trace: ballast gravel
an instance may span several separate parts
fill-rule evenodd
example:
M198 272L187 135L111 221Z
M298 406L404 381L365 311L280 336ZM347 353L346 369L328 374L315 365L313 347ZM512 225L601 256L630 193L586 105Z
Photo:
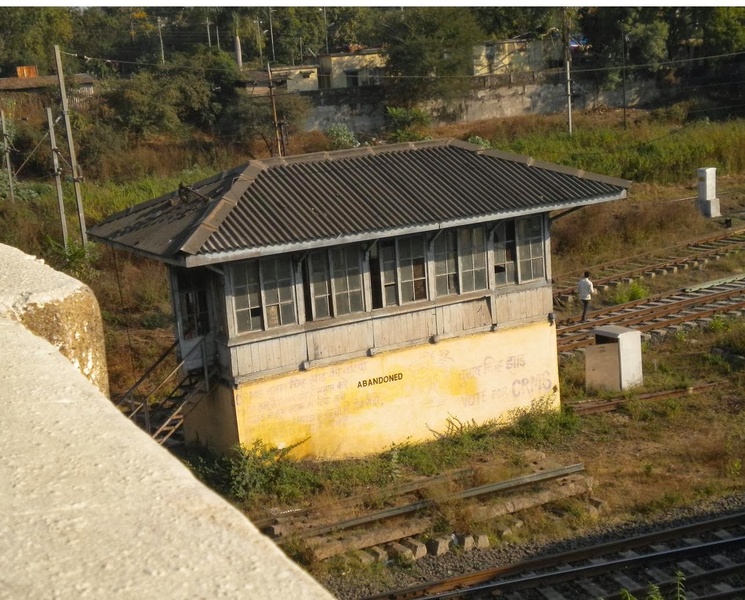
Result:
M389 560L385 565L381 564L383 571L372 569L372 575L366 570L366 576L352 568L319 580L338 600L358 600L368 596L477 571L548 555L560 553L645 534L745 511L745 495L737 494L719 500L691 507L675 508L653 518L644 518L632 523L603 525L601 513L597 526L590 532L583 535L545 543L504 544L498 547L459 553L457 549L439 557L429 556L423 557L408 567L402 567Z

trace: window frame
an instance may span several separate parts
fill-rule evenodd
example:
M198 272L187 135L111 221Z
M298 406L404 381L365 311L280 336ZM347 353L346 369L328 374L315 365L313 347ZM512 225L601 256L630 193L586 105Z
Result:
M358 245L348 245L316 250L310 253L306 259L306 266L303 272L303 288L310 301L311 314L306 316L311 321L319 321L366 312L367 301L365 295L365 288L363 254ZM326 289L325 294L318 294L316 290L317 283L314 279L313 260L322 256L325 267L325 275L324 282ZM328 315L319 317L317 313L316 298L326 297ZM341 296L346 296L348 310L342 310ZM354 303L353 296L357 296L359 310L350 309ZM354 265L350 269L350 254L354 259ZM341 277L345 278L345 285L340 286ZM343 258L344 268L339 270L338 265L342 263Z
M517 279L519 284L527 283L540 280L545 280L547 276L545 238L545 220L542 214L535 214L515 220L515 236ZM538 221L538 231L532 237L527 234L524 239L521 230L521 225L528 229L531 221ZM540 274L536 276L534 264L540 262ZM530 277L525 272L524 265L530 265ZM539 255L533 253L539 248ZM523 254L527 252L527 257Z
M429 252L429 245L423 233L383 240L378 246L378 267L380 271L380 289L383 308L394 306L401 306L429 300L431 295L429 268L430 259ZM411 245L417 239L421 254L412 254L407 257L402 256L402 244L407 243ZM412 300L404 300L404 285L411 283ZM385 295L395 289L395 302L391 302ZM411 270L411 278L406 277L404 270ZM384 257L392 250L392 258ZM410 261L411 265L404 265L402 261ZM392 273L392 280L387 277L387 272ZM421 261L421 265L417 264Z
M296 289L296 277L291 256L278 255L269 257L244 261L231 265L230 271L233 326L237 335L242 335L263 332L299 324L298 295ZM247 269L256 269L259 282L250 279L247 272L246 284L238 286L236 272L238 268ZM243 311L248 311L250 328L241 329L239 313ZM252 284L258 284L258 304L254 304L249 291ZM271 262L274 266L271 281L281 285L269 287L267 281L269 274L267 270ZM254 327L252 313L259 309L258 327ZM238 296L245 296L247 303L239 309ZM246 293L238 294L239 288L246 288ZM281 262L286 270L279 269ZM275 306L276 314L270 312ZM289 293L289 298L282 294Z

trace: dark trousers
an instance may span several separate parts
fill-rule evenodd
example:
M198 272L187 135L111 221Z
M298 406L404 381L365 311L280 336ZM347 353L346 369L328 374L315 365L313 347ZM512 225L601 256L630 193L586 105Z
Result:
M589 310L590 300L582 300L583 306L583 311L581 321L586 321L588 310Z

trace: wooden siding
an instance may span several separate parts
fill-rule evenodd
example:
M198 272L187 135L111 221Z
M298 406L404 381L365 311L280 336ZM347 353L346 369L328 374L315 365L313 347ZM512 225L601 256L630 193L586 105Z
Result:
M303 362L307 360L306 338L303 333L299 333L233 347L231 349L232 362L234 366L233 377L243 377L263 372L285 368L298 369Z
M488 298L483 298L469 302L449 305L436 308L437 335L450 334L483 328L492 324L492 316L490 311Z
M406 342L415 342L425 340L437 333L436 326L435 312L432 308L411 312L382 316L372 320L375 348L382 348L399 345Z
M498 324L518 323L522 321L535 320L536 317L547 316L553 309L551 288L547 286L518 291L509 294L495 295L495 301L496 319Z
M373 346L372 328L369 320L350 323L307 332L308 359L312 361L363 352Z
M447 305L431 306L407 312L367 314L361 321L350 321L312 329L274 338L249 342L231 347L230 352L234 378L241 379L298 370L305 361L333 361L361 355L371 349L375 350L424 343L433 336L450 336L483 330L496 322L489 304L494 303L497 325L513 325L545 318L552 309L551 287L544 286L510 293L483 297ZM221 365L225 365L224 349L220 349Z

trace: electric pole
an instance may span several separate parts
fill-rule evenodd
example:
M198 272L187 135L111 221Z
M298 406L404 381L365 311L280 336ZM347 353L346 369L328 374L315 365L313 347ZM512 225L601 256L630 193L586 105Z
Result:
M75 193L82 244L84 248L87 244L87 236L80 183L79 170L76 158L71 126L66 92L59 45L54 45L55 59L62 104L62 113L64 118L70 157L70 163L72 174L72 179Z
M568 123L568 132L571 137L572 133L572 90L570 68L571 61L570 42L567 8L563 8L563 27L564 49L566 69L566 89L567 101Z
M158 16L157 21L158 32L160 44L161 64L165 64L164 53L164 49L162 35L162 24L160 16L159 18Z
M51 107L46 108L48 121L50 142L51 146L53 162L53 175L55 179L55 183L62 231L64 248L68 251L68 234L64 206L63 193L61 179L61 171L58 158L59 149L57 148L53 117Z
M0 111L0 123L3 142L3 149L4 159L8 177L9 187L9 198L11 203L15 203L13 174L10 159L10 154L9 135L6 130L5 117L4 111Z
M269 17L270 35L271 44L272 52L272 61L276 63L275 49L274 44L273 29L272 14L273 8L268 8Z
M267 62L267 68L269 80L269 87L272 106L275 135L275 139L277 146L277 150L278 156L282 157L282 146L280 134L280 129L277 116L275 96L274 95L274 88L270 64Z
M624 129L627 129L627 115L626 111L627 107L626 94L626 36L623 22L621 22L622 48L622 81L623 103L623 121Z

